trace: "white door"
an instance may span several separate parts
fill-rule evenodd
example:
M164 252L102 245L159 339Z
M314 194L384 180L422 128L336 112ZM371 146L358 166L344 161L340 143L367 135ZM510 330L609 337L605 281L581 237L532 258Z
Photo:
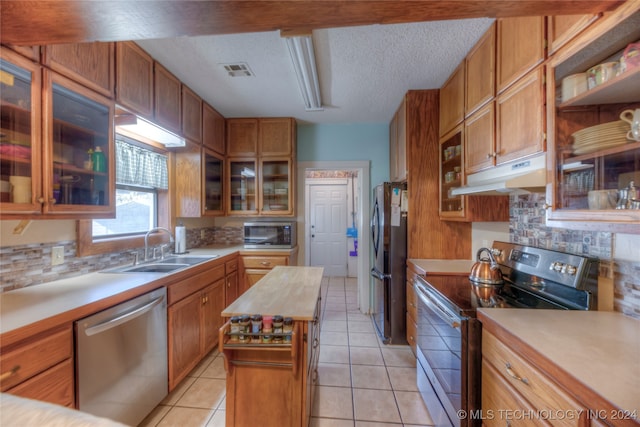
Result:
M324 276L347 276L347 266L348 260L346 231L347 227L347 185L311 185L309 190L310 214L310 243L309 247L310 255L310 266L324 266Z

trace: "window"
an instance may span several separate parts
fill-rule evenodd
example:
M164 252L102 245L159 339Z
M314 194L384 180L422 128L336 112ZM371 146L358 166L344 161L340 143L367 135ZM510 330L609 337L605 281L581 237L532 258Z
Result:
M158 153L156 147L137 141L120 134L116 134L115 146L116 170L116 217L111 219L78 220L78 256L84 256L140 247L143 243L143 236L150 229L157 226L169 227L168 158L169 152Z

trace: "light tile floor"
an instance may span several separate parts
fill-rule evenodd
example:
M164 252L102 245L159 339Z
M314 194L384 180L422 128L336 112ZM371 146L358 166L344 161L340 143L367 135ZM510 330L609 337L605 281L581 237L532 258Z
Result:
M311 427L347 427L428 426L434 424L416 388L415 357L408 346L390 346L382 344L377 335L370 317L359 312L357 305L357 282L356 278L324 277L322 285L323 310L318 373L319 382L312 411ZM171 426L190 427L225 427L225 375L222 356L214 349L190 374L140 425L146 427L167 427Z

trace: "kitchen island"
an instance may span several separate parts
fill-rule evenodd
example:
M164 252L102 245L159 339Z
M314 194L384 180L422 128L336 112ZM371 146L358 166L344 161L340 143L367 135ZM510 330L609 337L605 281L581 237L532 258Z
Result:
M323 270L319 267L291 267L277 266L221 313L228 320L220 330L219 348L225 359L226 378L226 426L308 426L317 375L317 364L319 353L321 297L320 292ZM287 334L248 333L248 337L230 334L230 317L258 314L264 316L281 316L292 320L292 332Z

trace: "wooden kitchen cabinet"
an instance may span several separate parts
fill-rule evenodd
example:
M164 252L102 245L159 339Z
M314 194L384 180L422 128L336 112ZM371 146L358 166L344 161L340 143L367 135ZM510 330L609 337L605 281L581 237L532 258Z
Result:
M548 56L552 55L568 42L574 38L582 31L599 18L599 15L587 14L589 15L558 15L546 17L547 23Z
M181 84L180 80L177 78L159 63L154 61L154 113L155 123L168 130L177 134L181 134L182 101Z
M495 105L496 111L496 137L495 164L498 165L544 151L546 150L545 117L544 72L543 67L538 67L529 73L508 89L503 92L497 97Z
M51 69L89 88L110 98L114 98L115 74L115 42L94 42L92 43L81 43L50 45L43 46L42 63Z
M0 391L5 392L32 399L40 400L69 407L75 407L73 347L73 332L71 324L44 332L36 336L27 338L12 345L3 347L0 353Z
M390 170L390 180L396 182L406 181L408 175L407 162L407 137L406 130L407 126L406 121L406 103L404 97L394 116L390 124L390 140L389 144L390 150L389 156L390 162L389 166Z
M282 266L293 265L296 263L292 262L293 255L242 255L241 259L243 271L243 282L240 290L240 294L245 292L267 274L276 266Z
M3 44L3 45L20 54L36 62L40 62L41 52L41 46L37 45L23 45L7 44Z
M224 157L206 147L203 147L202 151L203 173L203 193L202 197L203 201L202 212L202 216L221 216L225 214L224 205L224 170L225 164Z
M510 348L510 344L499 339L489 331L483 328L482 337L482 411L487 414L492 413L496 414L493 420L485 420L486 425L490 426L497 425L503 426L508 413L499 410L524 411L531 411L531 413L554 413L558 411L573 416L559 417L548 417L549 424L556 426L583 426L587 424L587 407L576 401L557 383L547 373L543 372L528 362L525 354L520 354ZM529 425L539 425L539 420L534 419L524 421L530 421Z
M173 390L184 378L217 343L219 329L223 323L220 315L226 302L224 294L225 288L225 267L223 263L219 263L208 270L176 283L169 285L167 289L168 307L167 315L168 333L169 391Z
M514 17L497 19L497 26L496 83L497 93L501 93L517 80L526 74L545 59L545 16L526 16L524 17Z
M462 61L443 85L440 90L440 104L439 127L439 133L441 137L463 121L465 113L465 61Z
M239 274L238 267L239 261L237 257L232 260L225 262L225 281L226 285L225 294L225 301L227 306L234 302L239 295Z
M413 269L409 263L406 271L406 305L407 309L406 318L406 339L414 355L417 355L416 341L417 333L417 321L418 317L417 310L417 295L414 286L414 282L419 273Z
M176 195L176 217L201 217L203 209L203 200L202 151L200 145L187 140L185 147L176 150L176 179L175 183Z
M486 169L495 165L495 103L491 102L466 119L464 123L464 170L466 175Z
M229 215L276 216L293 216L295 201L295 121L291 118L280 118L260 119L230 119L226 120L227 134L227 169L229 173L227 184L227 207Z
M116 100L118 104L132 112L151 120L153 119L153 84L154 62L152 57L136 44L127 40L126 42L116 42Z
M606 227L613 232L640 232L640 209L630 209L618 196L633 180L637 188L640 181L640 142L628 141L623 134L624 130L618 132L618 142L608 139L606 143L583 145L583 141L573 138L572 134L579 131L593 139L595 126L618 121L622 111L640 109L640 68L631 68L610 80L572 98L562 100L562 81L566 76L586 71L595 65L620 57L628 43L640 40L640 5L633 2L624 4L600 19L563 47L549 62L547 69L547 99L549 103L547 122L549 168L552 172L551 185L547 185L547 224L556 227L573 228ZM603 190L608 191L607 203L598 206L593 201L589 204L589 192Z
M509 221L509 199L508 195L487 197L470 195L452 195L451 190L466 184L466 175L463 168L465 152L465 130L463 125L459 125L448 134L442 137L440 144L440 219L448 221L480 222L499 221ZM472 131L481 128L475 128L472 122L470 127ZM483 139L476 134L476 138Z
M225 120L223 116L207 103L203 102L202 118L203 124L203 130L202 141L204 146L212 150L223 157L226 153L225 146Z
M465 77L466 87L464 93L464 116L468 117L488 102L494 99L496 91L495 75L496 61L496 24L493 24L485 33L468 54L465 60Z
M226 119L226 134L227 132L226 144L227 148L226 152L229 157L240 157L257 156L258 150L258 124L259 120L256 118L238 118L236 119Z
M198 143L202 143L202 99L192 90L183 84L182 87L182 135L186 138Z

